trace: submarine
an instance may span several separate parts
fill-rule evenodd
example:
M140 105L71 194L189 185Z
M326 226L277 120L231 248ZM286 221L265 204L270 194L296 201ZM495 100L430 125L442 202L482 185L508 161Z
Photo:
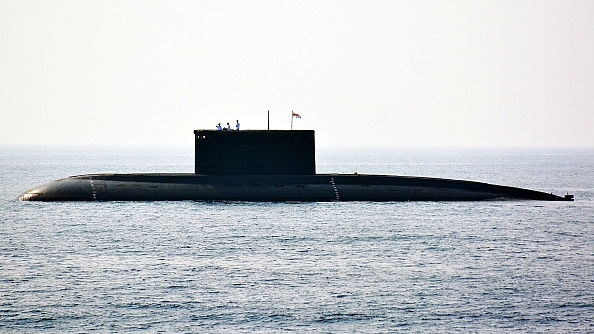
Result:
M573 201L573 195L560 196L528 189L471 181L437 178L389 175L353 174L317 174L315 156L315 132L311 130L250 130L234 131L194 130L195 140L195 173L91 174L72 176L43 184L28 190L18 197L23 201L177 201L183 200L206 201L298 202L361 201L458 201L515 200Z

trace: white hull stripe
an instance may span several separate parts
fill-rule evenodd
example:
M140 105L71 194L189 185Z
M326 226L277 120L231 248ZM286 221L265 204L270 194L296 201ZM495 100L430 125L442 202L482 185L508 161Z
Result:
M93 201L96 201L97 198L97 194L96 190L94 186L94 182L92 178L90 177L89 176L89 180L92 192Z
M335 184L334 178L332 178L331 177L330 182L334 190L336 199L338 201L340 201L339 193Z

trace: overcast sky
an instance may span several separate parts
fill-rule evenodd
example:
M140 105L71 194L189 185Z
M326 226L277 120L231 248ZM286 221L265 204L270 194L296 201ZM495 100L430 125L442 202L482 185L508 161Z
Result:
M594 146L594 1L194 1L43 1L1 0L0 11L0 144L137 145L193 145L193 129L213 129L218 122L235 124L237 118L245 129L266 129L269 109L271 129L290 129L292 109L303 117L294 121L294 129L315 129L317 146Z

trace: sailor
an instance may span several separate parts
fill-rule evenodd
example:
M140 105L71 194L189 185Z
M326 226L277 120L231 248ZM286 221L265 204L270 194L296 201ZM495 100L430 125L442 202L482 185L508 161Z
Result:
M219 122L216 126L217 131L221 131L222 129L221 125L220 124Z
M236 131L239 131L240 129L240 124L238 120L236 120Z
M231 130L230 125L231 124L227 123L227 126L225 130L230 131Z

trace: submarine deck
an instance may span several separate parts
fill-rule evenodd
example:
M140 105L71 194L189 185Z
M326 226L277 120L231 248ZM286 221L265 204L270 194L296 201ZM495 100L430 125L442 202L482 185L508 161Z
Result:
M164 201L185 200L208 201L257 201L272 202L295 201L468 201L514 199L523 200L572 201L573 195L560 196L538 191L471 181L423 177L384 175L352 174L276 175L209 175L186 173L140 173L136 174L92 174L73 176L53 181L31 189L22 194L18 199L26 201Z

